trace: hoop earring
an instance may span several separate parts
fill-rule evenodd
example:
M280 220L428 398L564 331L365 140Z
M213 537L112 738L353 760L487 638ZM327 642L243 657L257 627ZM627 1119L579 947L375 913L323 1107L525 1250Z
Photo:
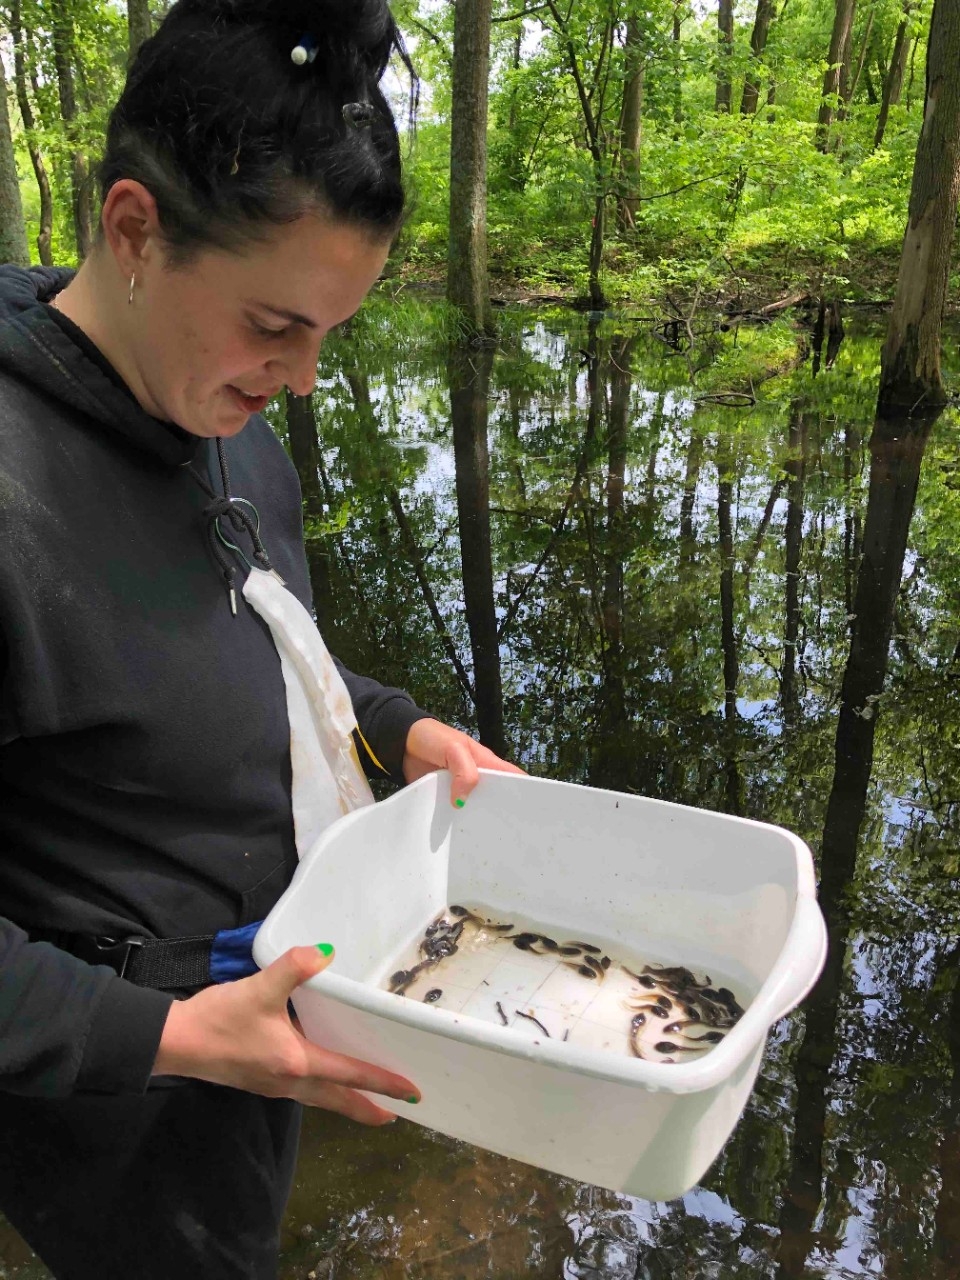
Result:
M128 300L128 304L132 305L133 301L135 282L135 274L131 275Z

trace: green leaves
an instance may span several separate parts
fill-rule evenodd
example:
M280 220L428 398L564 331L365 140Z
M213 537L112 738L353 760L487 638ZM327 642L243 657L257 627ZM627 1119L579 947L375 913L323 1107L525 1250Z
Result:
M854 96L834 126L826 155L815 146L816 119L830 28L830 8L816 0L792 0L772 24L758 73L761 90L756 115L741 116L739 106L745 75L757 71L750 47L753 8L740 12L732 53L733 111L718 115L714 108L715 12L686 14L674 28L675 4L665 1L585 0L564 8L534 7L524 19L496 20L522 11L505 0L494 19L489 145L488 202L491 271L503 284L575 295L584 290L597 191L606 192L606 239L601 274L608 296L642 299L687 282L735 293L738 277L770 296L797 283L867 297L888 295L896 273L923 97L922 73L929 1L911 19L913 82L907 77L901 103L892 110L882 150L872 151L879 84L876 60L887 59L902 9L901 0L880 0L861 8L852 36L853 63L865 58ZM436 131L414 161L414 178L419 197L407 240L417 271L444 267L446 81L432 39L414 31L429 81L427 113ZM618 167L620 115L625 79L624 45L628 18L639 26L644 78L641 154L632 226L618 231L613 213L622 182ZM450 14L423 3L419 19L440 31Z

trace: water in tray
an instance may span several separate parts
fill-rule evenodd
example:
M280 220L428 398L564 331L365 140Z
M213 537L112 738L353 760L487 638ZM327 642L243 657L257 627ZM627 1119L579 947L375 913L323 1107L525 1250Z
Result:
M733 992L726 986L714 985L710 974L695 974L683 966L660 966L617 955L591 940L546 933L541 926L514 918L508 923L495 920L481 908L452 905L429 923L420 941L393 966L384 985L395 994L505 1026L534 1041L549 1038L660 1062L694 1061L719 1042L744 1011Z

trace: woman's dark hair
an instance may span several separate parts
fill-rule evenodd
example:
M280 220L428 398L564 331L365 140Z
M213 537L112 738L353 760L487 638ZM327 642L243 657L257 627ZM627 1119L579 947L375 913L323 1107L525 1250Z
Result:
M183 264L203 248L239 249L313 209L385 238L393 237L401 223L404 205L398 130L380 83L392 54L397 53L411 76L410 125L414 120L417 81L386 0L177 0L153 37L141 46L109 123L99 178L102 199L122 177L138 180L153 194L173 264ZM317 49L313 60L297 66L290 55L299 44Z

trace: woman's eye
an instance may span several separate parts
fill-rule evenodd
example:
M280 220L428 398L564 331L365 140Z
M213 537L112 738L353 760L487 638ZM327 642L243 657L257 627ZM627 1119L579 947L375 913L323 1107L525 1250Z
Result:
M254 332L259 336L271 338L275 338L281 336L287 332L287 326L278 329L270 328L260 324L255 321L251 321L251 326Z

